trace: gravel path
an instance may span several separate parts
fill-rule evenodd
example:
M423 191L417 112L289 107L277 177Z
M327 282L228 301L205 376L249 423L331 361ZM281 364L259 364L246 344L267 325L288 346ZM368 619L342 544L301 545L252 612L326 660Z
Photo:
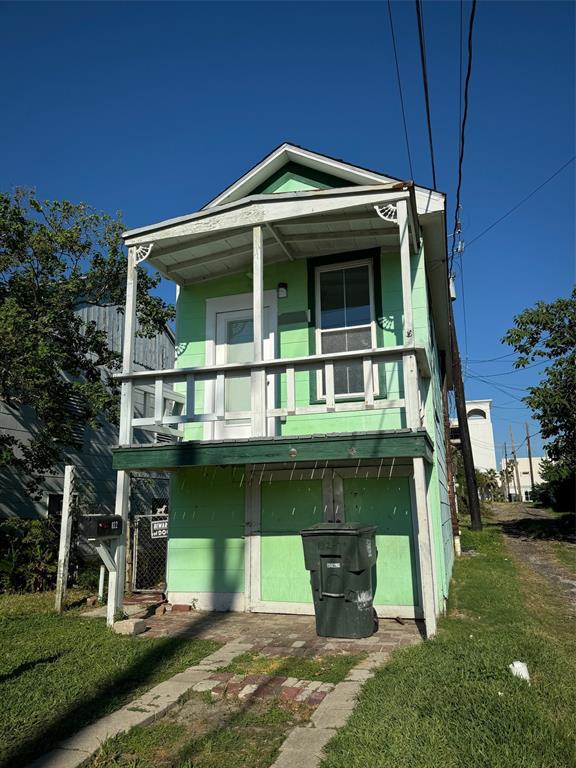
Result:
M508 546L515 558L526 565L539 576L543 577L558 594L563 596L571 613L576 616L576 577L554 556L553 541L557 539L553 532L555 518L544 511L519 504L495 504L492 509L504 532ZM526 533L531 521L550 521L551 538L533 538ZM576 535L562 539L573 542L576 559Z

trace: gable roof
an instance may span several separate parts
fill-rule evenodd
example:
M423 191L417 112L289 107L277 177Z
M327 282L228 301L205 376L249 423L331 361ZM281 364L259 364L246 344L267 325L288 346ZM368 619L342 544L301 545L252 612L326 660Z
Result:
M332 177L347 186L387 184L406 180L386 175L321 154L290 143L283 143L266 156L262 160L205 205L202 210L233 202L253 194L257 194L270 182L282 174L282 169L296 165L310 170L314 176ZM443 200L445 194L423 187L417 187L415 189Z

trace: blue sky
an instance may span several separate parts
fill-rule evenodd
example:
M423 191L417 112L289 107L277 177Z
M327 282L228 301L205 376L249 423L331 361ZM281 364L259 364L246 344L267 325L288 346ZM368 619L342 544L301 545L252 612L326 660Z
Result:
M0 50L2 113L0 124L0 187L6 190L18 185L35 187L40 197L82 200L106 211L120 210L131 228L195 210L281 142L288 141L402 178L410 177L404 140L386 3L382 2L138 3L3 3L0 7ZM478 6L462 200L463 239L468 242L574 156L574 5L569 2L482 2ZM519 444L529 412L519 400L525 387L537 382L539 367L511 374L513 357L491 360L511 352L499 342L517 312L539 300L549 301L568 293L574 280L574 167L573 163L528 202L463 253L464 295L458 270L457 322L463 358L467 358L467 397L493 397L496 441L500 450L511 421ZM459 2L426 1L424 15L438 187L447 193L451 212L456 188L459 98ZM414 2L393 2L394 15L415 181L431 186L431 179ZM465 26L471 4L463 2Z

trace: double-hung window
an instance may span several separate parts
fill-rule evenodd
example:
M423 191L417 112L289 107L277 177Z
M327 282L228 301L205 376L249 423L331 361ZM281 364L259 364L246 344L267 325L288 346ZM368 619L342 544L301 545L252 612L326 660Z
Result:
M317 323L316 338L318 352L324 354L338 353L359 350L368 350L376 346L374 312L372 263L368 261L319 267L316 271L316 309ZM364 385L362 359L334 363L334 390L336 396L358 396L364 393ZM324 390L322 378L320 378L319 385L321 398Z

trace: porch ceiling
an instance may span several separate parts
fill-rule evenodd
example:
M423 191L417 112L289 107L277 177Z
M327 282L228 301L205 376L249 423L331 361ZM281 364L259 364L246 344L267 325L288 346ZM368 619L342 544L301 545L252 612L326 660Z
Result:
M168 278L180 284L202 281L251 268L253 251L253 226L263 226L265 263L300 259L374 247L382 247L397 251L399 247L399 231L395 221L381 218L375 210L376 205L383 206L408 198L411 211L412 248L416 247L419 235L414 190L403 185L391 184L366 187L342 188L335 190L253 196L237 202L204 210L190 216L164 222L152 227L125 233L126 245L154 244L147 261Z
M182 467L225 465L265 464L300 466L302 462L334 462L371 460L376 461L393 458L403 458L418 457L432 463L433 445L425 429L412 430L404 429L395 431L266 438L256 438L220 441L192 441L160 446L119 447L113 450L113 468L119 470L174 470Z

